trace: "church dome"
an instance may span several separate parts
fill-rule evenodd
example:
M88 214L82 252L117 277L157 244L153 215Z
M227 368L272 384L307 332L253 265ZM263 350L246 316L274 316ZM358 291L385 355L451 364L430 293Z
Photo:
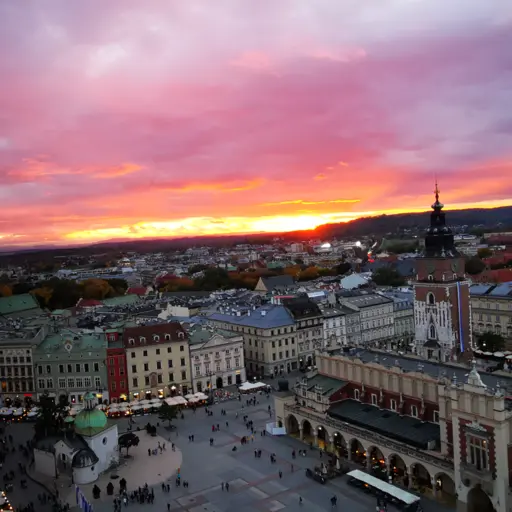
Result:
M84 468L93 466L100 460L97 456L90 448L85 448L78 451L74 456L72 460L72 468Z
M108 423L106 414L102 411L95 408L94 404L95 396L91 393L87 393L84 398L86 404L86 408L76 415L74 423L75 425L75 432L82 435L91 436L100 432L106 428Z

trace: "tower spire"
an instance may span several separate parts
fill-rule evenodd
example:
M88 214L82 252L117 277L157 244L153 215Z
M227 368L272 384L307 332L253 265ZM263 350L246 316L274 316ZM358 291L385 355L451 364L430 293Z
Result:
M439 193L440 193L437 180L437 176L435 179L435 199L437 204L439 201Z

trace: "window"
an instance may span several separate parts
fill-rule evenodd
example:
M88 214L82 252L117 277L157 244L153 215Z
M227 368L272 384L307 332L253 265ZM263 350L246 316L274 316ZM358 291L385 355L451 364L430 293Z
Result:
M83 379L81 377L77 377L76 380L76 387L80 389L83 389Z
M114 365L114 358L109 358L109 365L112 366Z
M38 379L38 386L40 389L44 389L45 387L45 379Z
M416 405L411 405L410 410L412 418L413 417L417 418L418 416L418 410Z
M143 357L147 357L148 356L148 352L149 351L145 350L143 352Z
M168 346L167 349L167 353L171 353L172 351L171 346Z
M226 367L228 370L231 369L231 360L230 358L226 358Z
M112 391L116 391L116 382L112 382L111 385L111 389Z
M161 371L162 367L161 361L157 361L156 366L159 371L160 369Z
M148 386L150 385L150 381L149 376L145 376L145 385Z
M173 373L169 373L169 382L172 383L174 382L174 375Z
M390 402L390 408L391 410L396 412L397 410L397 403L395 399L391 399Z
M94 364L94 372L99 372L99 364L100 363L96 362Z
M144 370L145 372L149 371L149 363L144 363Z
M216 372L221 372L221 367L220 363L217 362L216 365Z
M435 423L439 423L439 411L433 411L433 422Z
M180 360L181 366L186 366L185 359L186 358L181 358Z
M182 380L186 380L187 378L187 376L186 371L182 371L181 374L181 376Z
M75 386L75 382L74 378L68 378L67 382L67 386L69 389L73 389Z
M132 373L137 373L137 369L136 365L132 365Z
M432 323L429 327L429 338L431 339L435 339L436 337L436 330L434 325Z
M64 373L65 371L64 369L64 365L62 364L60 364L59 367L59 373Z
M92 387L91 378L92 377L84 377L84 388L88 389Z
M371 394L371 404L375 406L378 404L377 395L375 394Z
M156 350L156 355L160 355L160 350L158 347Z
M431 292L430 291L427 295L427 304L430 305L435 305L435 298L433 293Z
M85 373L89 373L89 363L84 363L84 371Z
M168 360L168 368L172 368L173 366L173 360Z
M161 374L158 374L157 377L157 382L158 384L162 384L163 383L163 379Z
M184 346L182 345L180 345L180 352L183 352L184 350Z
M75 367L75 371L76 373L80 373L81 369L81 365L80 364L76 364Z
M136 353L135 352L131 352L131 358L135 358L136 357Z
M195 374L196 376L200 376L201 374L201 369L200 365L196 365L194 366Z
M477 470L486 470L489 468L488 461L488 444L486 440L478 437L470 436L468 439L468 447L467 462L475 466Z
M354 389L354 398L355 400L359 400L360 398L360 393L359 389Z
M133 378L132 381L133 387L136 388L138 387L138 378Z
M97 388L101 388L101 378L98 376L97 375L94 379L95 387Z
M59 378L58 381L58 387L61 389L65 389L66 387L66 379L64 378Z

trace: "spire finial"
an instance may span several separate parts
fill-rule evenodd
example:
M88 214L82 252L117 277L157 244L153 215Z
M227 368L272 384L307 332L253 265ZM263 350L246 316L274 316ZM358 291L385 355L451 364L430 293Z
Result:
M437 176L435 179L435 199L437 204L439 201L439 193L440 193L437 180Z

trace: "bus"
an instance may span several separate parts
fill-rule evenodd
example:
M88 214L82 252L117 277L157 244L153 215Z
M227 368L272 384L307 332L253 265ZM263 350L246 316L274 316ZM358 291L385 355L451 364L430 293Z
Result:
M377 478L367 474L359 470L354 470L347 473L348 481L350 484L360 488L376 496L379 502L385 501L406 512L423 512L420 502L420 498L393 485L387 483Z

